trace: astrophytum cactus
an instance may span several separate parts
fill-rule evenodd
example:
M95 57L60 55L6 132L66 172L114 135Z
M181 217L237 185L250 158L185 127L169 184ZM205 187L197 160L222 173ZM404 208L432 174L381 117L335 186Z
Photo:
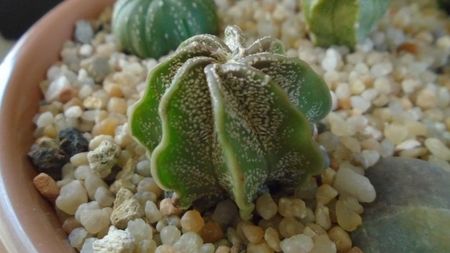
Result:
M142 57L150 57L157 58L177 48L180 43L194 35L207 33L212 34L216 34L219 28L216 8L214 0L118 0L114 6L112 21L112 30L119 43L123 49L136 55Z
M380 18L384 15L390 4L390 0L301 0L304 14L313 41L320 46L343 45L353 48L357 43L365 38L369 34Z
M213 35L197 35L183 42L173 55L153 69L149 75L146 93L133 109L130 125L133 136L149 150L152 175L162 188L176 193L180 207L187 208L196 200L214 200L228 194L236 203L243 218L249 218L254 207L252 203L261 188L273 184L294 188L311 175L318 173L324 166L322 153L313 141L309 121L314 122L324 117L330 110L330 93L325 83L307 64L296 58L288 58L283 55L283 45L277 40L267 37L258 40L247 47L238 27L228 27L225 32L225 43Z

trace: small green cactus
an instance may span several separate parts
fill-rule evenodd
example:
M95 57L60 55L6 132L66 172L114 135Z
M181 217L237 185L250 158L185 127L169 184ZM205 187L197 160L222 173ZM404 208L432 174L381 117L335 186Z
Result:
M371 31L378 21L384 14L389 6L390 0L301 0L306 21L313 41L320 46L343 45L353 48L358 42L366 37Z
M235 201L243 218L249 218L254 207L252 203L260 189L267 184L275 183L294 188L311 175L316 174L325 166L321 152L312 139L309 121L318 121L329 112L331 105L330 93L324 81L304 62L296 58L288 58L283 55L284 49L279 41L268 37L262 38L247 47L239 27L227 27L224 42L212 35L197 35L182 43L173 55L153 69L149 75L147 91L142 99L134 106L130 125L133 136L151 152L152 175L162 188L176 192L181 207L187 208L196 200L213 200L228 193Z
M171 50L175 50L181 42L194 35L206 33L215 34L218 32L218 19L214 0L118 0L114 6L112 21L112 29L121 46L127 51L141 57L150 57L157 58L167 53Z

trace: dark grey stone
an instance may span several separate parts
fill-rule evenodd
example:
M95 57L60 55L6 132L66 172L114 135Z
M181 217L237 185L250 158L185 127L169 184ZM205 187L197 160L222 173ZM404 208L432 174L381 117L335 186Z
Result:
M374 203L365 205L362 227L352 233L352 238L355 245L359 247L366 253L450 253L450 173L423 160L400 158L385 158L367 171L366 175L374 186L377 193L377 198Z

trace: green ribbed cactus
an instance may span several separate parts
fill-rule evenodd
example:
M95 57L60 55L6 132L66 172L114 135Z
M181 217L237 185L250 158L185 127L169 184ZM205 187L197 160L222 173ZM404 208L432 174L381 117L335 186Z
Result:
M112 21L112 29L121 46L126 50L140 57L150 57L157 58L167 53L171 50L175 50L181 42L194 35L207 33L215 35L218 31L218 19L214 0L118 0L114 6Z
M182 43L173 55L153 69L149 75L147 91L142 99L134 106L130 124L133 136L150 151L152 175L162 188L176 192L181 208L189 207L195 199L210 200L229 193L240 209L241 217L249 218L254 207L252 203L260 189L267 184L275 183L294 188L311 175L316 174L324 167L323 157L317 145L313 142L309 121L318 121L329 112L331 105L330 93L324 81L304 62L296 58L287 58L279 41L268 37L262 38L247 47L238 27L228 27L225 32L225 43L215 36L209 35L195 36Z
M353 48L357 42L365 38L371 31L378 21L385 13L390 3L390 0L301 0L306 21L313 41L320 46L343 45Z

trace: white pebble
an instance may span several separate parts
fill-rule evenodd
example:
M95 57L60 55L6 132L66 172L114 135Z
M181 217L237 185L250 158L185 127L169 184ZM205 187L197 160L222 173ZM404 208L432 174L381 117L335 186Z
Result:
M376 194L375 190L373 186L370 182L368 178L355 172L355 171L349 168L341 166L337 172L335 177L334 188L340 192L349 194L355 197L362 202L371 202L375 200Z
M81 107L77 106L72 106L68 108L65 110L64 115L68 118L77 118L81 117L83 111L82 111Z
M335 95L336 93L337 98L341 99L350 97L351 93L350 86L346 83L339 83L335 90Z
M162 215L160 211L154 202L150 201L147 201L145 205L145 213L146 217L151 224L155 223L161 220L162 219Z
M41 114L40 114L36 121L36 124L38 128L42 128L47 126L53 123L54 122L54 118L52 113L50 112L45 112Z
M95 194L97 189L100 187L102 187L107 188L108 186L97 174L93 173L92 173L86 177L84 182L84 186L87 192L90 199L94 199Z
M339 52L335 49L334 48L331 48L327 49L325 57L322 61L321 64L322 67L325 71L330 72L336 70L342 63L341 56Z
M93 92L93 86L91 85L86 84L82 86L79 91L78 95L80 99L84 99L90 96Z
M51 82L45 94L45 100L48 101L54 101L58 99L62 93L69 89L71 89L70 81L69 80L66 76L62 75L63 76L60 76L55 80Z
M85 56L90 56L93 52L94 49L93 48L90 44L84 44L80 47L79 51L80 55Z
M100 208L100 207L96 201L92 201L90 202L84 203L80 205L77 209L75 214L75 218L77 221L81 221L81 216L85 215L84 214L94 210L99 210Z
M192 232L188 232L183 234L177 242L173 245L174 249L180 251L180 252L191 253L197 253L201 246L202 246L203 242L202 238L196 233Z
M380 62L382 63L378 63L372 66L370 72L376 77L386 76L386 75L390 74L393 70L393 66L391 62Z
M127 230L131 235L132 235L136 243L145 240L151 240L153 237L153 232L151 226L141 219L136 219L128 222Z
M136 172L142 176L147 177L151 176L150 169L150 161L148 160L143 160L139 162L138 162L136 166Z
M339 115L335 113L331 113L328 115L328 119L330 123L332 133L336 135L337 136L350 136L354 135L355 131L355 130L351 125L347 124L345 120Z
M306 235L300 234L301 235L296 235L284 240L280 243L281 248L284 253L306 253L310 252L313 248L314 247L314 243L312 239Z
M372 88L365 90L361 95L363 98L369 101L371 101L375 99L378 96L379 92L375 89Z
M72 247L79 249L83 246L83 243L88 234L88 232L83 228L76 228L72 230L68 237L69 242Z
M215 252L215 248L214 244L210 243L206 243L201 246L200 251L199 253L213 253Z
M418 141L414 139L410 139L402 142L395 146L395 150L397 151L410 150L415 148L421 146L421 143Z
M352 96L351 99L351 103L353 108L357 110L359 111L357 112L363 113L367 111L370 107L371 106L370 101L360 96Z
M93 246L93 252L98 253L134 253L135 245L133 237L126 231L117 229L112 225L109 230L107 235L101 239L94 241Z
M390 82L387 78L381 77L379 78L377 78L374 83L374 88L381 94L390 94L391 90L392 92L392 87Z
M103 186L101 186L96 189L94 197L95 201L97 201L100 206L103 207L111 207L113 203L114 199L114 195L105 187Z
M95 240L98 240L95 238L87 238L84 242L82 248L81 247L80 253L94 253L93 248L93 244Z
M171 225L164 227L160 232L160 237L163 244L168 245L172 245L180 239L181 234L180 230L176 227L172 225Z
M374 165L380 159L380 155L378 151L374 150L363 150L361 153L361 157L360 161L362 165L364 168L368 168Z
M79 180L75 180L63 186L60 191L60 194L56 200L55 203L58 208L68 214L74 215L79 205L87 202L88 198L87 193Z
M80 217L80 222L84 227L90 234L96 234L107 229L110 224L108 211L107 211L103 209L100 209L96 210L91 210L83 212L82 213Z

